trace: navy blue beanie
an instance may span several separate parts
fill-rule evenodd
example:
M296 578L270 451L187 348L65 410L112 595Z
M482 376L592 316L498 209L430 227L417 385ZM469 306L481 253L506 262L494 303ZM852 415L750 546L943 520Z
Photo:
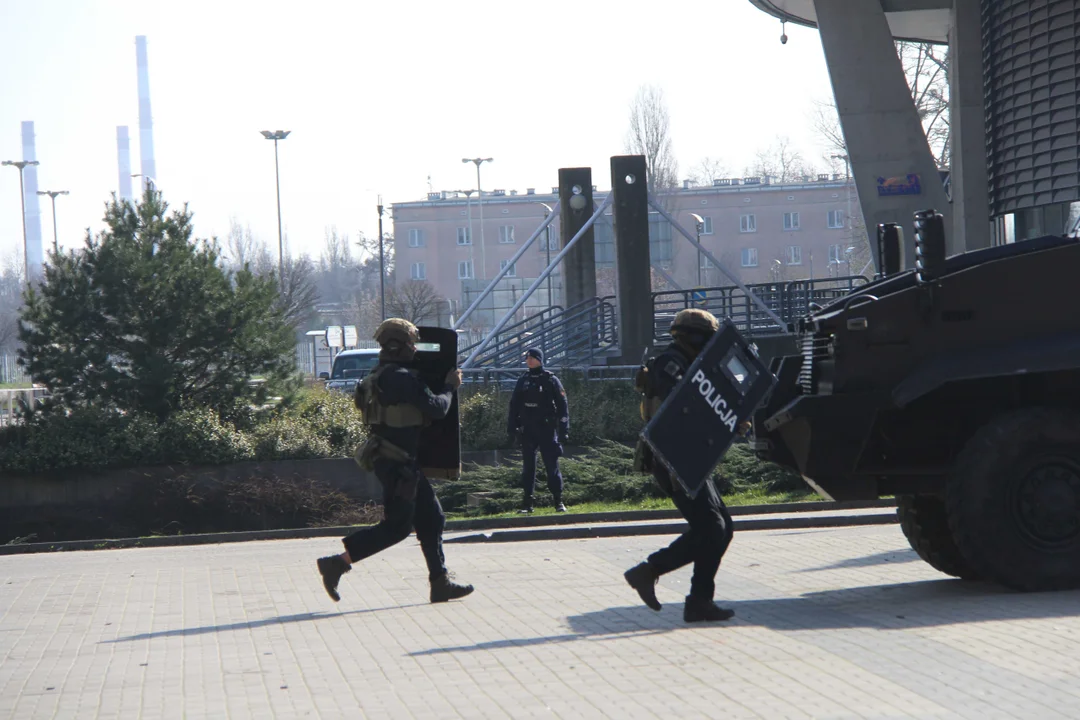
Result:
M535 357L542 365L544 358L543 353L540 348L532 347L534 348L529 348L526 352L526 357Z

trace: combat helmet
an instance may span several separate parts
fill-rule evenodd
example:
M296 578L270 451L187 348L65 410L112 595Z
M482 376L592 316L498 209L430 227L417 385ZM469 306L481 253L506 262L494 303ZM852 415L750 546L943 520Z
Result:
M373 337L382 347L390 344L415 345L419 338L418 328L412 323L402 318L390 318L383 321L377 328Z
M683 334L697 335L707 337L715 333L719 328L719 322L715 316L706 310L695 308L688 308L678 312L673 320L669 331L672 336Z

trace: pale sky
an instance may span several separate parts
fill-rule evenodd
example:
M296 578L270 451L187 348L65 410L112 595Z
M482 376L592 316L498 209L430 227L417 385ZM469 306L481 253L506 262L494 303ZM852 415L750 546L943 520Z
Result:
M641 83L659 84L665 90L682 178L705 156L722 159L735 177L779 134L788 135L806 158L823 168L822 149L809 120L815 101L830 101L832 95L817 31L788 24L788 44L780 45L780 23L742 0L552 0L542 3L501 0L387 2L327 0L317 3L226 0L0 0L0 160L22 159L20 121L35 121L39 188L72 192L57 199L60 246L79 247L87 226L97 232L109 193L118 190L116 125L130 127L132 172L140 172L135 35L147 35L158 187L173 207L190 204L198 237L225 236L232 216L277 250L273 143L262 138L260 129L293 131L280 145L282 215L292 251L318 255L328 225L350 234L376 234L376 194L387 204L424 198L430 174L433 190L475 188L475 167L461 164L461 157L494 157L482 170L483 189L551 188L561 167L592 166L595 184L607 190L609 157L623 153L629 104ZM0 260L22 245L18 172L0 167ZM53 231L49 198L42 197L42 238L51 246Z

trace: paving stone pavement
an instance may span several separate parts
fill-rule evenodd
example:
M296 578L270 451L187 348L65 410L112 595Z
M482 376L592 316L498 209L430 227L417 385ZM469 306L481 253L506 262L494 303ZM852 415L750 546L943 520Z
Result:
M1080 718L1080 593L1021 594L944 577L916 558L895 525L831 529L737 533L718 576L718 597L738 612L730 623L687 627L680 619L690 568L666 576L657 590L664 610L652 613L622 581L623 571L672 538L668 536L447 546L448 562L459 578L478 587L466 600L437 605L428 604L426 574L414 537L356 567L342 579L342 602L333 604L320 586L314 558L341 549L334 539L271 541L221 545L23 555L0 557L0 718L295 718L752 718Z

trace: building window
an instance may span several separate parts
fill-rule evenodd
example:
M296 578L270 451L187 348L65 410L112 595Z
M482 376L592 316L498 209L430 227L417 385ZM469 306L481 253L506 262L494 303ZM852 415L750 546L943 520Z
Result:
M500 270L507 268L509 265L509 270L504 277L516 277L516 263L511 264L509 260L505 259L500 261Z
M701 256L701 261L700 265L701 269L711 269L716 266L714 266L709 258L703 254Z
M742 267L758 267L758 254L756 248L742 248L741 263Z
M702 216L703 222L703 228L700 234L707 235L713 235L713 224L711 216Z
M457 227L457 245L472 245L470 228L466 227Z
M540 251L545 252L548 250L548 233L545 232L545 234L541 235L539 239L538 246ZM550 247L551 251L558 251L559 247L559 239L556 235L552 234L550 236Z
M800 220L798 212L789 212L784 214L784 230L787 231L800 229Z
M844 214L842 210L830 210L827 214L827 227L831 229L839 229L844 227Z
M514 231L514 226L510 225L499 226L499 243L504 244L510 244L515 242Z
M408 243L409 247L417 248L424 246L424 238L422 229L409 229Z
M745 214L741 216L740 223L740 232L745 233L751 233L756 232L756 215L752 214Z
M421 262L416 262L411 264L410 278L413 280L426 280L426 270L425 263Z
M802 265L802 257L801 246L790 246L788 249L787 265Z
M839 244L834 244L829 246L828 251L828 261L832 264L841 262L842 250L842 246Z
M458 266L458 279L472 279L473 275L473 268L471 259L464 261L459 261Z

